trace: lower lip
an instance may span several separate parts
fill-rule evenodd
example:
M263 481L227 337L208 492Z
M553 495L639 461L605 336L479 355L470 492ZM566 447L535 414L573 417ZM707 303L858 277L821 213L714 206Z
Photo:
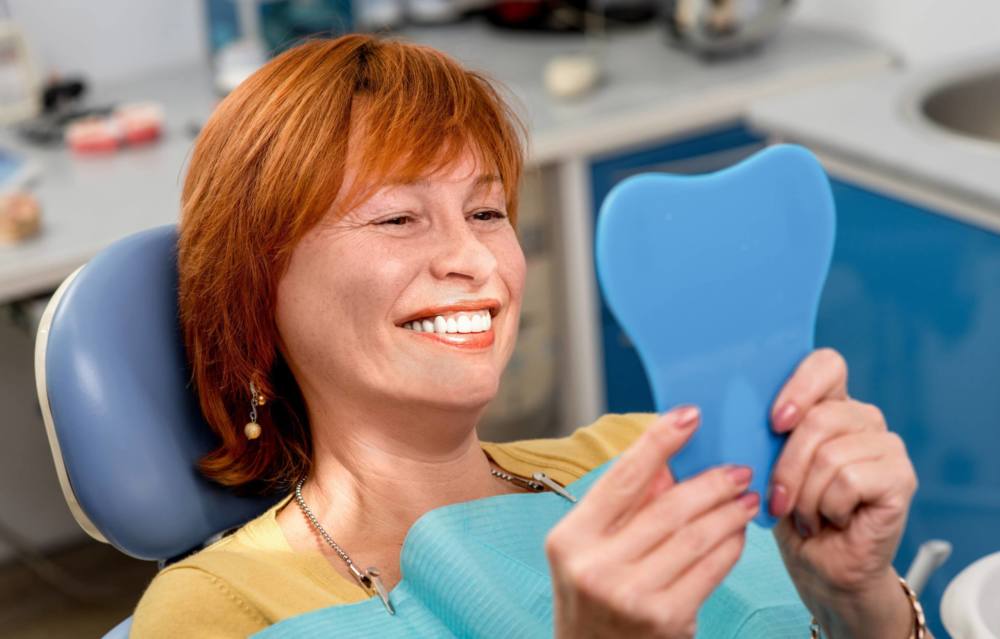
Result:
M448 334L425 332L418 332L408 329L401 329L407 331L416 337L425 339L462 349L471 350L480 350L490 347L494 342L495 334L492 328L486 331L475 333L446 333Z

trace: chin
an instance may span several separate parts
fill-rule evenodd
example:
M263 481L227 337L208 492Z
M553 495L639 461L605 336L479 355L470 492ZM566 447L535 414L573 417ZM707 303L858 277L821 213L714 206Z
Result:
M447 410L474 410L483 408L496 397L499 387L499 379L494 376L487 379L477 380L473 378L456 379L454 383L443 383L434 388L429 388L426 393L422 393L422 402Z

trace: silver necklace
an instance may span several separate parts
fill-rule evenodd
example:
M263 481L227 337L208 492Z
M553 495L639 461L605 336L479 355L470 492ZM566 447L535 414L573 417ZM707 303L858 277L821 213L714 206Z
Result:
M374 566L370 566L363 571L358 569L350 557L332 538L306 503L302 495L302 487L307 478L303 476L295 486L295 499L300 509L325 542L341 557L356 580L370 594L377 594L390 615L395 615L394 609L389 599L389 593L382 583L379 570ZM491 475L538 492L548 489L574 503L578 500L561 485L550 478L544 472L535 471L530 479L491 468Z

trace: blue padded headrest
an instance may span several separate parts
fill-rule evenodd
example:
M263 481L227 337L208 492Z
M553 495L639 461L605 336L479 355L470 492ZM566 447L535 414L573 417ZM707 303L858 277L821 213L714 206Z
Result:
M215 437L203 418L189 380L177 313L176 228L171 225L136 233L106 248L62 285L47 310L37 337L36 357L39 397L65 496L79 523L92 535L139 559L173 559L199 546L215 534L239 524L262 512L276 499L242 498L200 476L194 463L214 445Z
M781 144L763 150L736 165L712 174L692 176L645 174L627 178L611 191L601 207L596 230L596 262L600 281L608 306L636 347L651 385L657 409L663 411L679 403L694 403L702 409L702 425L669 464L676 476L682 480L711 466L729 462L749 465L755 470L751 488L764 496L772 468L785 438L770 430L770 407L783 383L813 347L814 327L821 293L832 256L835 232L835 210L828 178L816 158L803 147ZM765 527L775 522L764 507L756 518Z

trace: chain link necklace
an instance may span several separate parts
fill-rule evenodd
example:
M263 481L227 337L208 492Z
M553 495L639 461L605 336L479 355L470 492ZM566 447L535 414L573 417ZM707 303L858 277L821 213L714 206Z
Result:
M351 573L358 582L369 594L379 596L388 613L394 615L394 609L389 599L389 593L383 584L377 567L371 566L362 571L357 568L350 557L332 538L306 503L302 495L302 487L307 478L303 476L295 486L295 499L300 509L321 537L341 558L347 565ZM547 488L571 502L578 500L561 485L550 478L544 472L535 471L530 479L492 468L491 474L514 484L522 486L536 492L543 491Z

